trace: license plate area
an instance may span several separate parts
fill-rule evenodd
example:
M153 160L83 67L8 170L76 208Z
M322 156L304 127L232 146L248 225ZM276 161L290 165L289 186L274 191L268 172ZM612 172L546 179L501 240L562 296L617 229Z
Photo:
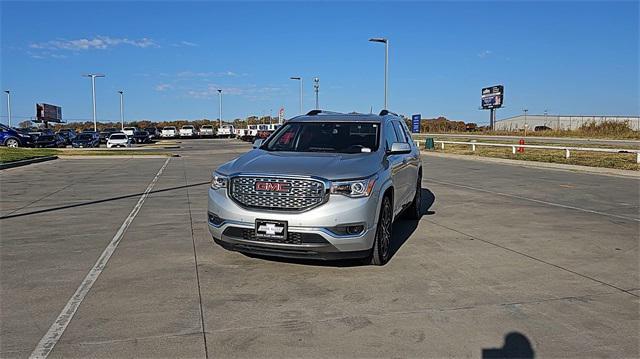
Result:
M283 221L260 219L256 219L255 224L255 232L256 238L260 239L281 240L286 240L287 236L288 229L288 225L287 221Z

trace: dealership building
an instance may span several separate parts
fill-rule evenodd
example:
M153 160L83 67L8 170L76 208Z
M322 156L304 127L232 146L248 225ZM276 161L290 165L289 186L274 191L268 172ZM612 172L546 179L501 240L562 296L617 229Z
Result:
M582 116L560 115L520 115L495 121L495 130L502 130L511 131L522 130L526 128L533 130L539 126L545 126L555 130L559 129L564 130L575 130L580 128L583 124L587 124L593 122L617 121L622 122L626 122L633 130L640 131L640 116Z

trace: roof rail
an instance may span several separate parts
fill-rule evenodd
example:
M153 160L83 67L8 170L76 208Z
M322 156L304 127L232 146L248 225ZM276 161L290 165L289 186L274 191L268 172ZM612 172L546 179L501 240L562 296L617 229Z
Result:
M393 115L397 116L399 115L386 109L383 109L379 114L379 116Z
M306 115L309 116L313 116L321 114L334 115L338 115L342 114L342 113L330 111L326 111L318 109L317 109L309 111Z

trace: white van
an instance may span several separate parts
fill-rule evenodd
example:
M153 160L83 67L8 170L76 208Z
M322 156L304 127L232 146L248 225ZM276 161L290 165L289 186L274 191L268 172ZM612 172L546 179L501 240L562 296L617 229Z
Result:
M172 126L166 126L168 127L164 127L161 132L161 137L164 138L176 138L177 136L177 134L176 127Z

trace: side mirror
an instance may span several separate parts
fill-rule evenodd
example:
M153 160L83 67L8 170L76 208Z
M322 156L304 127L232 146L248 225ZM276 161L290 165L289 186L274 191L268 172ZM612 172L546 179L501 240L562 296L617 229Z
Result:
M391 149L387 152L390 154L401 154L410 153L411 151L411 146L407 143L396 142L392 144Z
M256 139L253 143L253 149L255 149L259 148L262 144L264 140L262 139Z

